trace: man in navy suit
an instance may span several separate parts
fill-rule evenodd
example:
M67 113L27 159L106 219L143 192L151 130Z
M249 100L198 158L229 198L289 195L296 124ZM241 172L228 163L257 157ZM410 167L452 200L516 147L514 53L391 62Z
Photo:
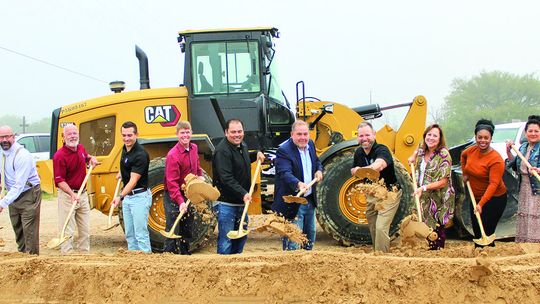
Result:
M307 199L308 203L304 205L299 205L295 203L285 203L282 196L289 195L293 195L302 190L307 188L307 185L314 179L321 181L323 176L322 172L323 168L321 163L316 154L314 143L309 138L309 125L303 121L299 120L292 124L291 138L283 143L278 149L275 161L275 167L276 171L274 201L271 208L278 214L284 216L287 220L292 221L307 235L308 242L301 247L307 250L312 250L316 236L316 221L315 217L316 201L315 185L306 191L303 196ZM283 240L283 250L295 250L300 248L299 244L295 243L284 237Z

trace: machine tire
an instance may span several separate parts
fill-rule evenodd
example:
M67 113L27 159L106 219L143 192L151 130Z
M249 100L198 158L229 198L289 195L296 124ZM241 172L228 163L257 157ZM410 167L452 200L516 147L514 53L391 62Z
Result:
M163 204L164 187L163 182L165 170L165 157L159 157L150 161L149 169L148 186L152 193L152 205L150 209L148 227L151 245L153 252L162 252L165 238L158 232L165 229L165 214ZM193 225L193 239L190 245L190 251L194 251L205 246L213 232L217 223L216 217L212 216L209 222L202 221L201 215L198 211L194 218ZM124 230L124 225L121 207L120 204L119 211L119 219L122 227ZM213 213L211 202L208 202L207 212ZM210 181L209 176L204 172L205 178Z
M340 151L337 155L325 163L325 175L317 189L317 219L322 228L337 241L346 246L358 244L368 244L372 242L367 222L364 224L360 224L358 219L353 222L354 216L352 213L360 214L365 211L365 205L363 209L354 207L347 207L343 199L343 192L347 193L357 181L352 177L350 172L353 162L353 150ZM398 160L394 158L396 173L398 181L403 191L401 201L395 216L391 225L390 234L392 235L397 232L399 224L404 217L411 213L414 203L412 196L413 191L411 178L404 166Z

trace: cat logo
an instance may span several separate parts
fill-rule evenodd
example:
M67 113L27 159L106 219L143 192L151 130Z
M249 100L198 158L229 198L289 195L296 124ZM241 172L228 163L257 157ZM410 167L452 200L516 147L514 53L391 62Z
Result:
M145 122L149 124L158 123L165 127L174 126L176 125L180 118L181 114L175 105L160 105L158 106L149 106L144 109L145 118Z

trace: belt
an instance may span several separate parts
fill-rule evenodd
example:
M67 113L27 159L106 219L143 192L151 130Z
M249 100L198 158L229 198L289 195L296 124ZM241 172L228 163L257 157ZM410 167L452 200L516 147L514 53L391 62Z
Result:
M147 188L136 188L138 189L134 189L127 194L128 196L137 194L142 193L147 191Z
M22 196L28 193L29 191L34 189L40 187L40 184L35 184L37 185L33 185L28 189L24 191L19 195L15 201L19 200Z
M78 193L80 191L78 190L71 190L75 193ZM85 190L87 189L83 189L81 192L81 194L87 191Z

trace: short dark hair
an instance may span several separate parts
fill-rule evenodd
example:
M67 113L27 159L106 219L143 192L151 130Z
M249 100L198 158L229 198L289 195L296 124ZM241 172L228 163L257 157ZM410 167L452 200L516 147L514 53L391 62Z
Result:
M297 127L301 126L305 126L309 128L309 124L306 122L302 120L297 120L292 124L291 128L291 132L293 132Z
M373 131L374 129L371 123L367 121L365 121L361 122L358 126L357 129L359 129L366 126L370 127Z
M475 132L474 130L475 135L481 130L487 130L490 134L492 137L494 132L495 127L492 121L487 119L481 119L479 120L478 120L475 126Z
M425 140L427 133L433 129L438 129L440 134L440 137L439 142L436 148L435 149L436 152L440 151L442 148L446 148L446 145L444 136L442 128L437 124L430 124L426 129L423 134L423 138L422 147L424 151L428 151L427 143L426 145Z
M236 118L232 118L232 119L227 120L225 124L226 128L225 126L225 130L226 132L229 128L231 123L235 122L236 123L240 123L243 129L244 127L243 123L240 119Z
M129 128L133 128L134 129L134 133L137 134L138 134L138 132L137 125L133 122L131 121L127 121L123 123L121 127L125 129Z
M534 124L538 125L540 128L540 116L536 115L530 115L525 125L525 130L526 132L529 126L529 125Z

